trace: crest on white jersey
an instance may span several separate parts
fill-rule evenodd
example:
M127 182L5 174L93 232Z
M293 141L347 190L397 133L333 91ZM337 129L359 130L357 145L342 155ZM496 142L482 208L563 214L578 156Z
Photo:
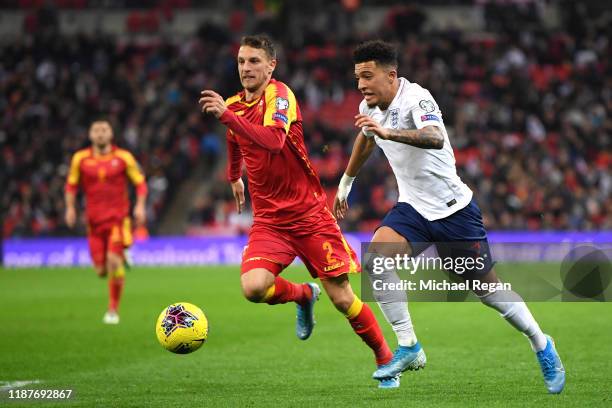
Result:
M394 109L390 110L389 115L390 113L390 123L392 128L397 129L399 125L399 108Z
M390 164L397 181L399 193L398 201L408 203L426 219L432 221L446 217L469 204L473 193L457 174L455 166L455 159L442 118L442 114L435 100L428 90L401 77L400 85L396 94L387 111L381 111L379 107L371 108L363 100L360 106L360 113L368 115L382 127L390 129L411 130L421 129L427 126L437 126L444 135L444 143L442 149L425 149L377 137L373 134L376 143L383 151ZM363 128L364 135L370 136L367 128Z

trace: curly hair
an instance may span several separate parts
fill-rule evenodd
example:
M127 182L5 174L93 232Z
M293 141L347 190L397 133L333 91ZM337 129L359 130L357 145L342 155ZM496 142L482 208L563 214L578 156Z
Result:
M380 65L385 65L397 67L398 65L398 53L396 48L393 44L380 40L373 40L371 41L367 41L362 43L357 46L353 53L353 60L355 64L369 61L373 61Z

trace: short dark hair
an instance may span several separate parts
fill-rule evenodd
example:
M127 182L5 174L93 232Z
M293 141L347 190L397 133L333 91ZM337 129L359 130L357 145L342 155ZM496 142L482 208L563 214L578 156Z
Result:
M107 123L112 129L112 124L110 120L107 117L103 116L101 117L94 117L92 121L91 119L90 125L90 129L96 123Z
M267 55L271 59L276 59L276 51L274 45L272 41L268 36L264 34L256 35L246 36L242 37L240 44L242 46L247 46L258 49L263 49Z
M355 64L364 62L373 61L380 65L384 65L398 67L398 53L396 48L393 44L380 40L374 40L368 41L362 43L357 46L353 53L353 60Z

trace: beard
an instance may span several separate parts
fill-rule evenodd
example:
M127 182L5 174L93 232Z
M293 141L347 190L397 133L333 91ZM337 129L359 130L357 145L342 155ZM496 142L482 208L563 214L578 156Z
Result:
M253 93L255 92L261 87L262 83L257 83L259 84L250 84L249 86L243 85L243 88L249 92Z
M256 79L252 79L248 82L248 86L241 78L241 83L244 89L248 91L253 93L260 89L262 86L267 80L267 78L264 78L260 80Z
M94 142L95 147L99 150L105 150L110 144L110 142Z

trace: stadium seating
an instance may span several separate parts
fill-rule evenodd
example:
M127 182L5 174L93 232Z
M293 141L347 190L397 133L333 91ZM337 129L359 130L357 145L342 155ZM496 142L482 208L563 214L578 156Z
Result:
M242 234L249 226L249 217L235 213L234 202L224 180L224 169L212 170L222 157L223 129L198 113L196 102L201 88L210 87L227 96L239 89L233 53L245 25L228 18L229 28L205 24L194 37L180 43L154 36L146 42L100 35L61 34L43 35L38 24L25 27L37 41L1 42L0 103L4 111L0 141L5 178L3 182L4 236L61 235L67 233L63 225L62 186L71 152L86 144L86 123L101 112L112 119L119 144L135 152L150 180L150 227L153 233L182 180L186 179L199 161L205 161L214 188L186 205L185 217L190 234ZM441 106L454 148L460 174L475 192L489 229L612 229L611 118L612 101L609 92L610 48L606 40L606 28L595 25L586 36L578 30L580 18L572 15L558 30L539 31L537 13L531 13L521 33L508 32L504 11L488 8L486 32L461 32L452 28L423 32L424 27L404 27L401 22L406 13L391 8L377 35L401 44L400 74L428 88ZM301 105L306 137L312 159L331 200L349 156L356 130L351 126L360 98L352 75L351 48L366 36L354 22L340 39L324 27L309 27L300 41L289 36L278 36L281 59L276 77L291 85ZM342 226L348 230L371 230L397 198L395 182L389 168L378 152L359 176L350 199L351 209ZM157 31L156 13L134 12L126 23L129 32ZM277 34L291 30L281 18L270 29ZM63 7L80 7L83 3L63 1ZM189 7L187 1L171 7ZM19 1L22 8L35 3Z

